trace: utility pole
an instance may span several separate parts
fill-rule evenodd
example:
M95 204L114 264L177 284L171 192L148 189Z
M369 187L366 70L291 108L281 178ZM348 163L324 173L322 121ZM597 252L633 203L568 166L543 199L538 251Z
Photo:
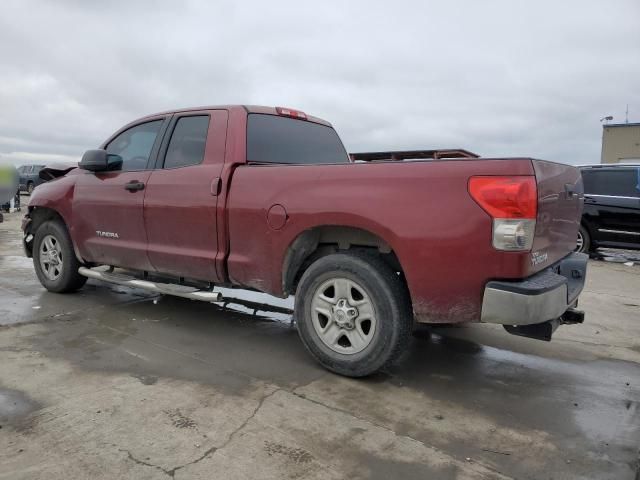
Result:
M628 116L629 110L629 106L627 103L626 108L625 123L628 124Z

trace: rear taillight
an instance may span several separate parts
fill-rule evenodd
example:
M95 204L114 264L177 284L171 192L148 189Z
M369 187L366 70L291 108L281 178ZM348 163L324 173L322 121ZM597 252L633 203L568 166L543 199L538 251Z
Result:
M279 115L291 117L306 120L307 118L306 114L304 112L288 108L280 107L276 107L276 110Z
M522 251L530 250L533 244L537 211L537 189L535 177L531 176L476 176L469 179L469 192L472 197L493 219L493 247L499 250Z

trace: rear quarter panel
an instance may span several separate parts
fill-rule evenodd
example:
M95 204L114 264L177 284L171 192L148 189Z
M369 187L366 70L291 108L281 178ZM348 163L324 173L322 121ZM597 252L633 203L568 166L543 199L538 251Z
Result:
M478 320L485 282L495 278L522 278L529 269L529 252L496 252L491 245L491 218L473 200L466 189L470 175L533 175L530 159L505 160L484 159L478 160L326 165L242 165L235 170L231 183L228 205L229 246L228 271L231 282L282 296L282 269L287 249L299 234L316 226L335 225L361 228L379 236L393 249L399 259L408 282L415 313L420 321L441 322L462 322ZM287 223L279 230L275 230L267 223L267 213L272 205L282 205L287 213Z

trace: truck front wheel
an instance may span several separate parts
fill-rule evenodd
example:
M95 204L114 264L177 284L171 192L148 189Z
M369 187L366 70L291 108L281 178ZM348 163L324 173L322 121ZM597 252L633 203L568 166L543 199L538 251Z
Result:
M76 291L84 285L87 278L79 274L78 270L81 265L75 255L72 242L66 227L61 221L51 220L42 224L37 230L34 237L33 254L33 260L36 273L40 282L48 291L62 293Z
M339 374L352 377L362 377L373 373L391 364L407 348L410 341L413 322L408 294L397 273L377 256L357 253L337 253L320 258L305 271L299 283L296 295L295 316L300 337L308 350L325 368Z

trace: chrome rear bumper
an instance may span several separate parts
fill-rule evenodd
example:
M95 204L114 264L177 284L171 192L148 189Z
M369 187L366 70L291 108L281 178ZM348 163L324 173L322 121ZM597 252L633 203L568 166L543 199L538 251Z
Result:
M503 281L492 281L487 283L484 294L481 315L481 322L509 325L528 325L541 323L559 318L570 308L576 306L578 297L584 286L586 275L586 270L588 255L576 252L569 255L553 266L538 273L522 281L515 282Z

